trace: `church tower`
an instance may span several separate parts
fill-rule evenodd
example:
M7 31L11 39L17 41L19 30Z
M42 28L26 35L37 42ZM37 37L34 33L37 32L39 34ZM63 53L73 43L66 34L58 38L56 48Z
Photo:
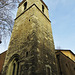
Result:
M5 62L3 68L2 75L57 75L56 61L54 44L52 33L51 25L51 21L49 19L48 8L44 2L42 1L44 0L23 0L20 4L19 3L18 10L14 25L12 33L10 42L8 50L6 55Z

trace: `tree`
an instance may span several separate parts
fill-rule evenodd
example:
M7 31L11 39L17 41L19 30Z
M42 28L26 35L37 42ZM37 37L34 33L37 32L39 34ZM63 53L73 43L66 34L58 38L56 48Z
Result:
M22 0L0 0L0 43L1 43L1 39L2 37L6 37L8 34L11 35L12 29L13 29L13 25L14 25L14 17L15 17L15 13L14 12L16 12L16 10L15 9L17 9L17 7L20 2L20 1L22 1ZM14 8L16 8L14 9Z

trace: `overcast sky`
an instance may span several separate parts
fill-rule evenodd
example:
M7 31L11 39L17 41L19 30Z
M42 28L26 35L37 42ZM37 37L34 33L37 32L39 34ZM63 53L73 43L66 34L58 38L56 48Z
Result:
M75 45L74 47L75 43L75 0L44 0L44 1L48 7L49 9L49 14L51 22L52 29L53 33L54 42L55 44L55 48L66 49L68 49L75 53ZM1 44L0 47L1 51L0 49L0 53L6 50L7 48L7 46L8 44L5 45L5 43L3 44ZM7 43L8 40L6 40L6 43Z

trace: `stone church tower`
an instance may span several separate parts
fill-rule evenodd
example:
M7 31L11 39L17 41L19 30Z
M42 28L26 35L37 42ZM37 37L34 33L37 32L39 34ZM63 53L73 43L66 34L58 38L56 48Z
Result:
M54 44L52 33L51 25L51 21L49 19L48 8L45 3L41 0L23 0L19 5L17 15L15 21L15 22L12 33L10 42L8 50L6 55L5 62L3 68L2 75L57 75L56 61Z

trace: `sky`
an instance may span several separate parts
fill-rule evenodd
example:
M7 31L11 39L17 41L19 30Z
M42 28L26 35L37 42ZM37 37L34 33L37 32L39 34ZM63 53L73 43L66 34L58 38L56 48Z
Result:
M75 53L75 6L74 8L75 4L75 0L44 0L44 1L48 7L49 11L49 14L51 22L52 29L53 35L55 46L55 48L66 49L70 50Z
M54 42L56 50L57 49L66 49L71 50L74 54L75 52L75 45L74 47L75 43L75 0L43 0L48 7L49 11L49 15L51 22L52 29ZM8 49L9 42L8 41L10 40L5 40L7 41L3 43L0 45L0 53L1 53ZM9 39L9 37L7 38Z

